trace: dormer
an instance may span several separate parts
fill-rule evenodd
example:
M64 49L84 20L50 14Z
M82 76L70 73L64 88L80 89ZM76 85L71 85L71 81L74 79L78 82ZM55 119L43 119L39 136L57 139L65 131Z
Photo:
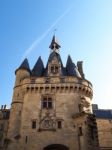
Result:
M49 47L51 50L51 51L47 64L46 70L47 76L58 76L62 75L63 67L63 66L60 55L59 54L59 48L61 47L58 43L56 38L55 35L54 35L52 39L51 43Z
M48 61L48 75L51 76L60 76L62 73L62 62L59 54L54 51L50 54Z

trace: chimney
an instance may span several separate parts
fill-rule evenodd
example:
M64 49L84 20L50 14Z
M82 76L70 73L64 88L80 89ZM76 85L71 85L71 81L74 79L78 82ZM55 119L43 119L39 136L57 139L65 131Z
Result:
M4 109L6 109L6 105L4 105Z
M79 72L83 79L85 78L85 76L83 72L83 61L78 61L77 63L77 67Z

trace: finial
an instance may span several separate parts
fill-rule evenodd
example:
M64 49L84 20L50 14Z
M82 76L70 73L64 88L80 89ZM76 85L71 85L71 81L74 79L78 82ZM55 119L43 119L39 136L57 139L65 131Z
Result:
M53 37L50 45L49 48L51 48L52 51L51 52L55 51L55 52L59 53L59 48L61 47L58 43L57 38L56 40L55 34ZM57 29L53 30L56 31L56 30Z

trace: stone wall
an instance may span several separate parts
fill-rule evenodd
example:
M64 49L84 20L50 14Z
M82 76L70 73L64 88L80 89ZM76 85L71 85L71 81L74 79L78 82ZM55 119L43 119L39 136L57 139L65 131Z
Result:
M98 131L99 141L100 149L103 150L112 150L112 119L108 120L110 119L101 119L97 118L97 123Z

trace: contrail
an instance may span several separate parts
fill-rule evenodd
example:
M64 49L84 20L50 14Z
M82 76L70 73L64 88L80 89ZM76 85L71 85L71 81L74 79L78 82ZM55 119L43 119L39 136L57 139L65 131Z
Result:
M53 27L55 27L55 26L61 19L62 21L62 17L63 19L70 11L73 7L72 5L71 7L70 7L60 16L55 20L57 21L54 21L52 25L38 38L34 41L28 49L27 48L22 57L22 59L23 59L27 57L34 49L36 47L37 47L40 42L46 37Z

